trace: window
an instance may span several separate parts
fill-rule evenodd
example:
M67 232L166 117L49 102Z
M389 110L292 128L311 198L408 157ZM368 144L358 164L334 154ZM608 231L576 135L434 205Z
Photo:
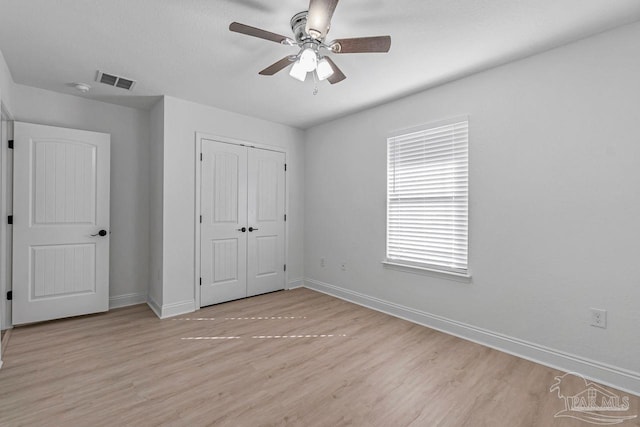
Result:
M468 118L461 118L402 132L388 138L387 240L386 263L418 267L467 275L468 269Z

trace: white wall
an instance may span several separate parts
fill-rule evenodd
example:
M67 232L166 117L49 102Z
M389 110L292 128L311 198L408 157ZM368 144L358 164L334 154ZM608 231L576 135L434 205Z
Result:
M12 111L12 98L11 89L14 83L10 72L8 68L7 64L1 51L0 52L0 98L2 102L9 111Z
M640 393L640 307L640 126L640 24L634 24L313 128L307 132L305 160L305 271L308 286L367 303L414 313L422 319L450 320L481 341L488 341L494 332L506 343L512 337L517 353L532 342L541 355L547 347L559 365L575 358L585 370L592 359L597 369L589 374ZM469 283L387 269L380 264L385 256L386 136L391 131L464 114L470 116L470 267L474 279ZM590 327L589 307L608 309L608 329ZM605 376L609 364L617 375ZM340 271L339 262L347 262L347 271ZM326 258L326 268L320 268L320 257Z
M110 289L111 307L146 301L149 273L149 112L95 101L16 84L13 88L13 113L15 120L20 121L109 133L111 137L111 186Z
M164 158L163 154L164 144L164 97L154 105L150 113L150 135L149 158L150 165L149 190L150 203L149 216L149 245L150 265L149 276L150 280L148 297L150 306L159 314L161 310L163 298L163 199L163 189L164 173L163 164Z
M287 270L289 282L299 283L303 276L303 239L304 133L298 129L170 97L164 97L164 180L163 203L164 207L163 258L163 310L168 307L171 313L189 311L190 303L192 311L194 302L195 258L195 197L196 154L195 132L201 132L241 140L284 148L288 153L287 185L290 205L288 212L288 248Z

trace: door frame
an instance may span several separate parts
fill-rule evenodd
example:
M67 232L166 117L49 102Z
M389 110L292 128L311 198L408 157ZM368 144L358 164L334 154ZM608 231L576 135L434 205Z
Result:
M0 178L0 329L10 329L13 327L11 317L11 301L6 299L6 293L12 289L12 279L11 275L12 257L12 230L6 221L7 215L10 215L12 211L13 177L13 154L8 147L8 140L13 139L13 117L5 105L6 104L0 102L0 119L6 127L0 125L2 132L0 136L0 172L2 176Z
M194 215L195 249L194 276L194 292L195 310L201 309L200 292L201 243L201 228L200 223L201 201L201 174L202 164L201 160L202 148L202 140L210 140L218 142L260 149L283 153L285 156L285 165L290 157L286 148L257 143L248 141L201 132L195 132L195 155L194 157L196 174L195 179L195 208ZM288 251L289 217L285 223L284 247L285 264L288 259ZM285 215L288 215L289 209L289 195L287 183L287 175L285 172ZM289 290L289 271L284 271L284 289Z

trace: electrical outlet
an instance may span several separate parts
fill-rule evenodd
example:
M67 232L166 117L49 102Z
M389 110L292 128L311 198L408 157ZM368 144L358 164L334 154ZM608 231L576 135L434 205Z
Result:
M326 264L324 256L323 258L320 258L320 267L324 268Z
M606 328L607 320L606 315L607 311L603 309L599 309L591 308L591 325L595 327L604 328Z
M340 265L342 271L346 271L347 270L346 263L347 262L342 262Z

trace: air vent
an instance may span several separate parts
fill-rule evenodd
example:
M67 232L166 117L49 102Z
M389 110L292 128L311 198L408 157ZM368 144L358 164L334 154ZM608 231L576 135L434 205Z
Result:
M130 79L98 71L96 81L111 86L120 88L131 91L136 82Z

